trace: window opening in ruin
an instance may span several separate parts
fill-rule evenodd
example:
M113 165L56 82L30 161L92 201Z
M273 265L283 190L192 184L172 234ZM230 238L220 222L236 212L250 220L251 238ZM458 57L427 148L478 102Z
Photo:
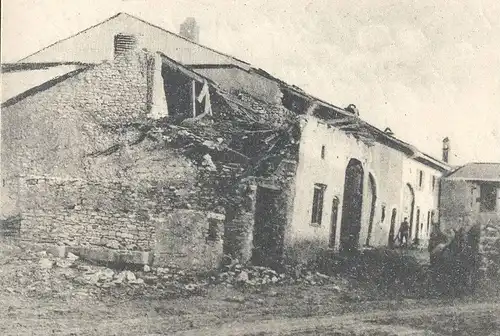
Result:
M409 233L409 237L412 237L415 229L414 222L415 199L414 191L410 184L405 185L404 198L403 212L402 217L407 217L409 220L410 228Z
M415 219L416 229L414 242L417 244L419 243L420 230L422 225L421 226L420 219L420 209L421 208L417 207L416 214L416 221Z
M335 247L336 238L337 224L338 218L339 198L335 196L332 202L331 223L331 227L329 245L330 249Z
M431 217L431 213L432 212L428 211L427 216L427 235L429 235L430 225Z
M418 182L419 188L422 188L423 187L424 177L424 172L421 170L419 170L419 184Z
M326 149L324 145L321 147L321 159L324 159L325 157L325 151Z
M492 212L496 210L497 190L496 186L491 184L483 184L480 188L480 211L483 212Z
M386 215L386 206L384 205L382 205L381 212L381 223L384 223Z
M210 97L209 87L206 81L200 84L193 80L192 83L192 105L193 113L192 118L201 118L206 115L212 115L212 111Z
M436 176L432 176L432 191L434 191L436 186L436 182L437 180Z
M324 196L324 192L326 188L326 185L320 184L315 184L314 189L313 203L312 214L311 224L316 225L321 225L322 219L323 206Z
M389 229L388 245L391 249L392 248L394 247L395 237L395 228L397 215L397 211L395 207L392 211L391 217L390 230Z
M207 238L208 241L214 241L218 240L218 224L216 220L210 217L209 222Z
M372 234L373 228L373 224L375 215L376 201L377 197L375 180L372 174L370 173L369 172L368 184L368 188L369 192L367 195L367 201L369 205L370 203L369 214L368 231L365 243L366 246L370 246L370 242Z

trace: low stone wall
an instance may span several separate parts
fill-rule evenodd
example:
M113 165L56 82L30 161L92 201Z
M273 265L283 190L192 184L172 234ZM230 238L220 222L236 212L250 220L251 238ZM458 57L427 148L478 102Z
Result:
M234 259L238 259L240 263L246 264L251 260L253 247L254 212L252 211L242 211L233 219L225 224L225 242L224 251Z
M187 269L208 270L217 267L221 262L223 247L223 228L225 216L221 214L200 211L188 210L175 210L166 216L157 227L156 232L156 238L154 248L154 265L162 266L166 266L173 263L178 267Z
M20 208L21 212L20 235L23 240L39 243L49 243L62 245L104 262L136 260L122 257L126 251L138 253L136 258L143 259L141 252L149 252L146 262L162 265L173 263L184 268L210 269L217 266L222 255L224 215L214 213L198 209L184 209L178 208L187 202L177 195L176 188L160 187L145 182L132 186L119 182L109 182L87 181L71 179L66 180L43 177L20 178Z
M2 219L0 219L0 236L5 237L18 237L20 233L21 217L19 216L13 216L8 218Z
M116 249L141 250L151 250L154 239L155 228L162 215L154 210L157 204L155 200L157 193L146 185L133 188L122 183L114 182L105 183L101 182L77 180L66 180L46 178L29 178L20 180L21 238L34 241L60 243L71 246L84 245L96 245ZM169 200L168 195L164 195L163 200ZM165 206L165 211L171 209Z
M481 233L479 251L481 257L480 274L482 281L486 284L500 281L500 218L490 218L480 219L481 223Z

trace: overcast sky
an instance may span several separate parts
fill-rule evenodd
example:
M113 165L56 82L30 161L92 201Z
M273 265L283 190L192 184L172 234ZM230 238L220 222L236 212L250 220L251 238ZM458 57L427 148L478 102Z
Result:
M204 44L247 61L338 106L344 107L351 103L357 104L362 117L380 128L390 127L398 137L437 157L441 156L441 141L446 135L451 138L452 163L459 164L469 161L500 161L500 0L336 0L255 0L249 1L209 0L108 0L104 1L78 0L8 0L2 2L2 62L15 61L50 44L95 24L119 12L126 12L175 32L186 17L194 16L201 27L200 42Z

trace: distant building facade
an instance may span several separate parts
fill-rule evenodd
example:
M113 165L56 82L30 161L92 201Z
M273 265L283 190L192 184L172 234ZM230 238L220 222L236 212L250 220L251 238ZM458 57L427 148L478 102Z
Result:
M453 230L464 228L468 231L474 230L479 233L477 252L480 257L480 271L486 279L491 278L498 280L500 269L500 163L469 163L457 169L446 176L441 180L440 215L440 221L441 229L449 235L453 236Z

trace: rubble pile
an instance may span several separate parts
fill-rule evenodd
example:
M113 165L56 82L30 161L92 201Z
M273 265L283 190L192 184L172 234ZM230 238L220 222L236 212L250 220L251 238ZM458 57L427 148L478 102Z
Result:
M56 258L45 251L36 251L26 250L22 254L8 259L9 268L8 273L2 274L0 280L7 292L20 294L28 296L53 295L55 294L63 296L75 289L70 280L77 271L69 268L75 261L78 257L69 253L67 258Z
M295 284L310 285L336 285L338 292L343 285L342 279L334 278L318 272L299 267L291 268L282 273L266 267L241 265L237 260L215 271L203 274L187 271L173 264L163 267L152 267L145 264L142 269L113 269L108 267L92 264L71 253L62 259L45 251L33 252L29 251L15 261L16 270L8 274L8 281L3 277L2 282L6 285L4 290L28 296L53 295L66 296L71 295L98 296L110 294L115 297L132 296L171 297L169 298L204 294L209 287L215 286L256 288L266 286L274 286Z
M246 266L234 262L229 265L223 267L220 272L210 277L211 283L219 283L231 286L260 286L273 284L282 285L298 284L313 285L323 285L327 284L338 283L339 279L321 273L304 267L291 267L284 272L278 272L270 268L259 266Z

